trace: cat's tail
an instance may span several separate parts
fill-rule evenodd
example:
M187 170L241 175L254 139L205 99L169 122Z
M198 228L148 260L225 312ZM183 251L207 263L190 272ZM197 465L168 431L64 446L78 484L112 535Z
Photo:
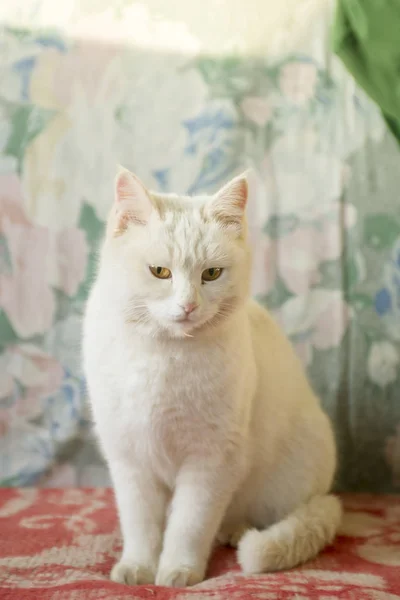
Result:
M244 572L254 574L292 568L316 556L322 549L333 541L341 521L342 509L340 500L332 495L314 496L308 503L302 505L281 521L262 531L251 530L246 533L241 540L238 547L238 560Z

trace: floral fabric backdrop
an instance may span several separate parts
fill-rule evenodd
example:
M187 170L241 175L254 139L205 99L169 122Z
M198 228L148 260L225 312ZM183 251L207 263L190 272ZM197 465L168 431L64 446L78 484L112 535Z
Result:
M80 358L81 315L96 265L96 253L110 205L116 164L121 163L135 171L150 188L191 194L211 192L239 170L253 166L257 175L256 197L248 208L254 256L253 295L272 310L292 340L336 428L341 458L337 484L340 489L391 491L400 489L400 154L379 113L329 51L327 19L316 24L312 40L281 54L247 50L205 52L196 33L181 24L153 18L144 2L117 1L113 8L100 7L92 14L84 1L80 10L63 15L70 29L45 26L35 12L43 3L15 3L22 10L31 5L30 13L19 15L19 25L0 14L0 485L103 485L109 480L91 431ZM88 21L108 36L84 36ZM141 36L129 41L129 18L136 23Z

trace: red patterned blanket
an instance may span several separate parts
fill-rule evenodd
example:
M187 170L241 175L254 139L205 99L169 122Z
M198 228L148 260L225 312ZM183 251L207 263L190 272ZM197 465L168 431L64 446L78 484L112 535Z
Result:
M220 548L215 552L206 581L190 589L171 589L146 586L131 588L113 583L108 578L109 571L120 551L120 539L112 491L101 489L76 489L54 490L24 489L1 489L0 494L0 599L5 600L143 600L248 600L400 600L400 501L398 497L370 496L344 496L346 513L341 533L333 546L307 565L289 572L247 577L241 573L236 562L234 550Z

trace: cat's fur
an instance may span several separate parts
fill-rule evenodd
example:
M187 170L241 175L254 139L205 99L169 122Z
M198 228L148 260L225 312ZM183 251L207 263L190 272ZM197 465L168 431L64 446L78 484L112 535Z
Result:
M245 573L254 573L290 568L313 557L334 538L341 516L340 502L329 494L337 458L331 427L316 398L288 341L268 312L249 299L250 253L246 238L245 209L248 191L245 175L235 179L214 196L191 198L148 193L137 178L122 169L116 179L116 197L101 255L98 276L87 305L84 330L84 364L97 432L113 478L124 543L122 556L110 575L116 581L131 584L152 583L177 586L193 585L203 579L214 540L238 545L238 559ZM224 268L218 280L202 284L201 275L204 268ZM152 265L170 268L172 279L158 280L148 269ZM182 307L189 304L199 305L187 316Z

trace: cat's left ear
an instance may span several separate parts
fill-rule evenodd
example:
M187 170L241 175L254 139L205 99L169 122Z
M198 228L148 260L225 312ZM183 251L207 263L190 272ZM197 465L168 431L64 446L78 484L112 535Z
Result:
M248 199L248 185L247 174L243 173L233 179L219 190L215 196L213 196L208 206L208 210L212 216L227 226L234 226L239 232L242 228Z
M132 172L120 166L115 181L115 201L114 206L116 219L114 235L119 235L123 233L131 223L142 226L146 225L154 208L150 195L141 181Z

